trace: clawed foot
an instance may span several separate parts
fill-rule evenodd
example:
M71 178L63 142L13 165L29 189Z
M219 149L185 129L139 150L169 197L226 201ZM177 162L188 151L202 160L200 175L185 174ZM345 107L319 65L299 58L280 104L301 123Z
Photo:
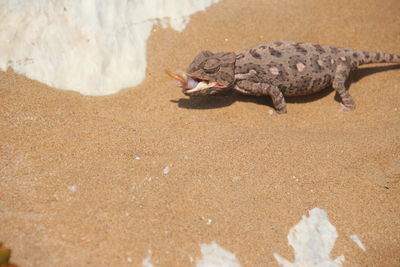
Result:
M341 107L342 108L338 111L343 112L349 112L355 110L356 107L355 104L351 105L345 105L342 103L340 103Z
M276 108L276 113L279 114L286 114L287 112L286 106L285 108L277 109Z
M287 111L286 107L280 109L274 108L275 109L270 109L268 112L269 115L273 115L275 113L280 115L281 114L286 114L287 112Z

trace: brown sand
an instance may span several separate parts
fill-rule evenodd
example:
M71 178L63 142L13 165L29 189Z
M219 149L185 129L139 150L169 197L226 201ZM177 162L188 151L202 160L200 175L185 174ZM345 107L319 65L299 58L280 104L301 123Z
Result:
M151 261L162 266L190 266L189 257L200 258L199 244L215 241L224 248L234 253L243 266L277 266L273 252L293 260L293 251L287 244L287 231L315 206L326 210L339 235L331 256L346 255L345 266L400 266L400 68L365 68L354 73L350 90L358 105L356 112L342 113L332 91L309 97L289 99L287 116L269 115L271 100L234 95L188 100L163 73L164 68L177 69L185 67L200 50L237 51L265 41L290 40L345 46L361 49L400 53L400 4L398 0L317 1L267 0L224 0L206 12L195 14L184 33L156 28L149 42L147 78L140 86L107 97L84 97L77 93L53 89L12 72L0 73L1 115L0 209L0 240L13 249L13 261L23 266L137 266L152 251ZM368 249L364 253L348 236L356 233ZM165 166L171 166L170 174L162 175ZM68 187L77 186L77 192L71 192Z

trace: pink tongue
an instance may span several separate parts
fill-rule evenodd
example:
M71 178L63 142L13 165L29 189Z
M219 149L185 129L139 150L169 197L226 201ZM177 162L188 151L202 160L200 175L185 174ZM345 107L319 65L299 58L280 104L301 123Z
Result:
M199 82L195 80L188 76L187 75L186 73L182 71L179 71L175 73L177 74L185 79L186 82L185 83L181 83L183 82L179 80L175 80L175 85L184 89L191 89L195 88L198 84Z
M199 82L189 77L187 79L187 83L186 87L188 87L190 89L195 88L198 84Z

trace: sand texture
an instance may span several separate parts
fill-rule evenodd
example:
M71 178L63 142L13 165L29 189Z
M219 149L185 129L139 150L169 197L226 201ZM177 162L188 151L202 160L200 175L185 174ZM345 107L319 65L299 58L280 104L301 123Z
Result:
M333 91L329 89L314 96L288 99L288 115L269 115L272 100L234 94L215 97L187 98L173 85L163 70L185 68L200 50L237 51L267 41L294 40L400 54L400 0L315 1L269 0L224 0L201 13L195 14L186 29L181 33L156 27L148 43L148 65L145 82L114 95L99 97L83 96L75 92L57 90L9 71L0 73L0 240L13 249L13 261L21 266L139 266L151 249L151 262L156 266L194 266L190 261L201 258L199 244L215 241L223 248L233 253L243 266L278 266L274 252L292 261L294 253L287 243L288 231L315 207L325 210L339 235L332 252L332 258L345 255L344 266L400 266L400 66L368 65L352 73L350 92L358 105L355 112L343 113ZM365 253L348 236L355 233L366 247Z

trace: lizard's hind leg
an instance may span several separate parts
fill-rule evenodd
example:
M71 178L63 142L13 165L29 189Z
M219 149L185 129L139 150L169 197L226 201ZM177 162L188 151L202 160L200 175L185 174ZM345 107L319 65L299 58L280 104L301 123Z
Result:
M348 64L344 63L342 63L337 66L335 74L332 85L335 90L339 95L342 101L342 105L343 105L342 111L351 111L355 109L356 107L355 103L353 99L347 90L345 84L351 70L351 68Z

